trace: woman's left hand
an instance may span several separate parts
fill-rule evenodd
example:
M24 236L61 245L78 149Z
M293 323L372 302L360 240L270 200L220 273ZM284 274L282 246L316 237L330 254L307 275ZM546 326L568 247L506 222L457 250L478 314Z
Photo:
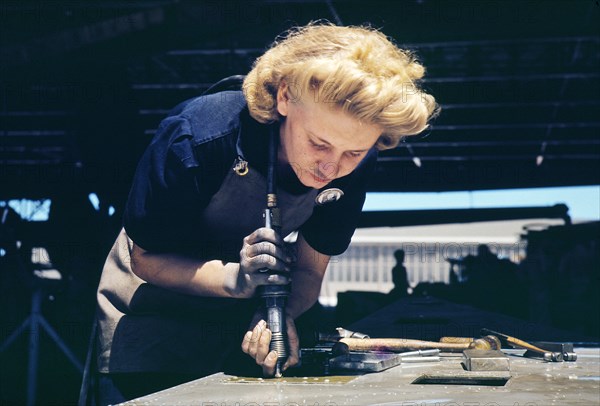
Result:
M268 328L265 320L266 316L264 311L258 311L255 315L249 329L245 335L241 346L243 352L251 356L262 368L264 377L274 377L278 355L276 351L270 351L269 347L271 339L271 332ZM288 347L288 358L282 367L282 371L299 363L299 340L295 325L293 318L286 316Z

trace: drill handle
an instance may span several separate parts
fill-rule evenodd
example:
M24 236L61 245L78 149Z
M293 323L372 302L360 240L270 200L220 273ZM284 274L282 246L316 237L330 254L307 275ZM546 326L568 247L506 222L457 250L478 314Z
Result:
M278 235L281 231L281 225L280 212L278 207L267 207L264 212L265 222L265 227L271 229L275 230Z
M276 207L268 207L264 210L263 214L265 222L265 228L274 230L278 237L280 236L281 230L279 209ZM270 272L270 269L266 268L262 268L258 271L263 273Z

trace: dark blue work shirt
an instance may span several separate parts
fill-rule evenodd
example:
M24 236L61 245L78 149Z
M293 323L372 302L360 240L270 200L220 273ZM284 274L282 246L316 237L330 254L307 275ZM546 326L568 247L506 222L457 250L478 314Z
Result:
M220 188L234 161L240 156L254 169L264 174L267 166L268 136L272 126L278 127L278 123L267 125L259 123L250 116L242 91L227 91L193 99L178 106L162 122L155 136L142 157L136 172L124 215L124 227L129 237L139 246L149 251L192 254L202 248L202 217L203 211ZM300 226L299 230L308 243L316 250L327 255L338 255L345 251L355 230L365 197L365 187L368 178L375 166L377 153L373 148L354 172L327 185L324 189L339 188L345 193L340 200L321 205L311 202L313 209L312 215ZM284 190L292 194L304 194L308 189L295 177L281 180L277 183L278 190ZM266 191L257 189L256 193L266 196ZM266 197L259 202L266 204Z

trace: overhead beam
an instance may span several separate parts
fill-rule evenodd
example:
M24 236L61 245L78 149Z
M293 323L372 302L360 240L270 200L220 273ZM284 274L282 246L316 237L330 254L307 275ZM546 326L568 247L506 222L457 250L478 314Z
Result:
M468 223L486 221L497 221L536 218L546 218L561 219L567 224L571 224L571 219L568 213L568 207L562 203L552 206L533 207L499 208L459 209L427 210L370 211L362 212L358 224L358 228L379 227L394 227L439 224Z
M397 149L402 149L403 146L409 146L420 149L425 148L450 148L455 147L459 148L470 147L481 147L522 146L540 146L543 142L549 145L571 146L590 145L600 145L600 139L580 140L570 140L546 140L542 141L536 140L526 140L516 141L512 140L504 141L470 141L448 142L437 142L434 140L419 142L404 142L399 145Z
M451 154L431 156L433 155L418 155L419 161L492 161L499 162L519 160L530 160L534 161L538 154L492 154L486 155L478 154L480 155L449 155ZM600 153L592 153L566 154L543 154L545 160L600 160ZM379 157L377 162L403 162L414 161L414 157L410 156L397 157Z
M36 38L23 44L3 47L0 51L0 66L16 66L28 63L52 55L58 55L135 32L142 31L154 26L162 24L165 20L165 10L161 7L139 11L76 28L64 30L41 38Z

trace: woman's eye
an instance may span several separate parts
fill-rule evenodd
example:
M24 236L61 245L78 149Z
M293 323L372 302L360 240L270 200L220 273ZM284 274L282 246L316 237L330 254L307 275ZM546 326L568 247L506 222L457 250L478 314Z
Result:
M349 155L352 157L356 158L361 156L362 154L362 152L349 152Z
M327 146L323 144L318 144L312 141L311 142L312 146L318 150L326 150L327 148Z

